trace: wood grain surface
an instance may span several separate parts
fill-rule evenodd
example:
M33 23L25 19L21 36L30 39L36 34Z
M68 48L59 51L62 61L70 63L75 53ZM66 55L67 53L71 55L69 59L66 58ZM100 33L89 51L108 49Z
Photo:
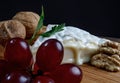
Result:
M79 67L82 69L83 73L83 78L81 82L82 83L120 83L120 72L108 72L104 70L94 67L88 64L85 64Z
M89 64L85 64L79 67L82 69L83 73L83 78L81 82L82 83L120 83L120 72L109 72L98 68L94 67ZM114 38L106 37L109 39L115 41L120 42L120 38Z

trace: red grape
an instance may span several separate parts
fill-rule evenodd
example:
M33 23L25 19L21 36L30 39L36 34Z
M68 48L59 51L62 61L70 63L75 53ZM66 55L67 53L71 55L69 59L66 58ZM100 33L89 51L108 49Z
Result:
M1 83L30 83L31 81L31 76L28 72L24 71L14 71L12 72L11 72L5 75L6 76L2 78L4 79L1 80Z
M5 74L5 66L7 62L4 60L0 60L0 81L1 79Z
M5 66L7 62L4 60L0 60L0 75L4 70L4 66Z
M11 64L8 62L4 60L0 60L0 81L1 81L1 80L5 75L14 71L25 71L27 70L23 69L16 67L12 64ZM0 82L0 83L1 83L1 82Z
M34 83L55 83L54 80L46 76L39 76L35 77L35 79L31 82Z
M36 62L39 67L42 71L49 71L47 72L52 71L57 67L55 66L58 66L60 64L63 58L63 53L64 49L63 51L63 46L60 41L59 41L55 39L49 39L44 42L42 44L38 49L36 56Z
M7 60L7 61L15 66L22 67L20 68L25 68L29 67L32 61L32 54L30 50L29 46L25 40L21 38L15 38L11 39L7 42L5 52L5 60Z
M50 76L50 77L54 79L55 83L80 83L80 82L82 78L82 73L81 69L77 66L73 64L63 64L59 66L55 69L55 72L54 70Z
M36 61L34 65L33 71L30 71L33 69L28 70L29 68L32 64L33 59L32 54L30 50L29 46L25 40L20 38L15 38L11 39L7 42L5 52L5 60L0 60L0 83L36 83L80 83L80 82L82 78L82 73L81 69L77 66L73 64L64 64L60 65L63 58L63 55L64 51L63 46L60 41L59 41L56 39L49 39L42 43L38 50L36 54ZM28 71L30 72L27 72Z

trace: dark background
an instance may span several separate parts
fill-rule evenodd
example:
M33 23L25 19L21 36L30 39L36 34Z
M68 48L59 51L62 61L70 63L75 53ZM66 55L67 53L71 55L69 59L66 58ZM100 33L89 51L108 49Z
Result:
M58 23L56 24L66 23L66 25L70 25L75 26L88 31L93 34L99 36L119 37L120 37L120 33L118 26L119 28L118 21L119 23L118 15L119 17L118 13L119 9L118 4L118 0L1 0L0 3L0 21L10 19L18 12L21 11L31 11L35 12L39 14L41 13L41 8L42 4L44 6L45 16L44 24L46 25L51 23L54 24Z

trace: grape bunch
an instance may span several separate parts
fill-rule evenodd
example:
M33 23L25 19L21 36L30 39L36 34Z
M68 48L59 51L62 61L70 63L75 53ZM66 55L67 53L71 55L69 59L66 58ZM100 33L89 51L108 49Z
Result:
M61 42L56 39L49 39L42 43L38 50L36 54L36 60L34 64L33 57L28 44L24 39L18 38L12 38L14 39L10 39L6 45L5 52L5 58L4 60L0 60L0 83L80 83L82 78L82 70L77 66L73 64L68 63L64 64L61 64L63 58L64 50L63 46L62 46Z

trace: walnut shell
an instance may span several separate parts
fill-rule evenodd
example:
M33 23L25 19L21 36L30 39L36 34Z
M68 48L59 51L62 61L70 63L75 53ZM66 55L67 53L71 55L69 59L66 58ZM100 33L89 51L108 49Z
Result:
M33 12L29 12L28 11L24 12L19 12L12 18L19 21L25 26L26 30L26 37L29 38L32 36L37 26L38 22L40 18L41 17L37 14Z
M23 40L26 36L26 30L23 24L16 20L9 20L7 21L6 21L1 24L0 31L0 44L5 45L6 41L11 38L18 37L23 38Z
M1 21L0 24L0 28L4 22L7 22L5 21Z

